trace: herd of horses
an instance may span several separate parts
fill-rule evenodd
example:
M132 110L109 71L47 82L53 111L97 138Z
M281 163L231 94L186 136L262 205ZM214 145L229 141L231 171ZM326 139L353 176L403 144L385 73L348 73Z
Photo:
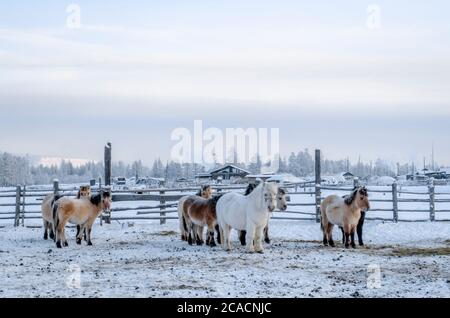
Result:
M231 229L237 230L240 242L251 253L264 253L263 241L270 244L269 229L269 222L274 210L287 211L287 191L275 183L262 182L257 185L250 183L245 193L232 192L214 195L211 186L203 186L196 195L184 196L178 201L178 211L181 239L191 245L195 244L199 245L216 246L215 234L217 234L217 243L223 246L224 250L231 251ZM92 245L91 234L93 224L102 211L111 209L111 193L105 190L92 195L89 187L81 187L76 198L49 194L42 201L42 214L44 225L44 239L52 238L58 248L67 247L68 243L65 234L65 228L68 222L77 226L76 243L81 245L83 238L88 245ZM366 213L370 208L367 189L361 185L353 189L350 194L343 197L332 195L325 198L321 205L321 225L324 245L334 247L332 232L335 225L341 228L343 235L343 243L346 248L356 248L354 233L358 234L359 245L364 245L362 238L362 230ZM206 240L204 240L204 230L207 226Z

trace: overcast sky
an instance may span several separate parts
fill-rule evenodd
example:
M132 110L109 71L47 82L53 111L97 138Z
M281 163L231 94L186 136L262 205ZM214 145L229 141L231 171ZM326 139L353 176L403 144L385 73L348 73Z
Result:
M321 147L326 156L333 158L349 157L356 162L359 155L366 161L382 158L420 163L431 151L431 142L435 144L437 161L450 166L450 5L448 1L375 1L381 11L380 28L368 27L367 21L375 12L367 10L372 1L235 1L231 0L199 1L74 1L81 9L81 28L67 28L69 1L0 1L0 150L5 151L74 158L101 159L103 144L108 140L113 143L115 161L141 159L148 164L156 157L167 159L174 144L170 139L171 131L178 127L193 128L193 119L202 119L206 127L280 127L282 155L305 148Z

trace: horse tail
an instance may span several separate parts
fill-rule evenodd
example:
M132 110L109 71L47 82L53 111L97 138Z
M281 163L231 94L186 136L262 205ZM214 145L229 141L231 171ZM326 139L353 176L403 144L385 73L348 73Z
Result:
M186 221L185 217L183 214L182 219L183 225L185 232L189 232Z
M54 201L52 205L53 213L53 222L55 230L57 229L55 228L57 228L59 224L59 220L57 212L58 208L58 204L57 201Z

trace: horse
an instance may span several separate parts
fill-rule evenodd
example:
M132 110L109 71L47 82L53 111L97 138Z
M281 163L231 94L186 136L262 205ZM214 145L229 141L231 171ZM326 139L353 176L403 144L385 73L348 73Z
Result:
M185 231L186 225L186 221L184 217L183 216L183 207L184 203L189 196L184 196L179 200L178 205L178 213L181 238L182 241L188 241L189 231ZM212 189L210 185L206 185L201 188L197 194L197 196L202 197L206 199L208 199L212 197Z
M273 183L268 183L262 182L247 196L232 192L223 195L218 202L216 207L218 224L219 224L223 248L228 251L231 251L230 233L232 228L242 231L246 230L247 251L250 253L256 252L263 253L264 249L262 243L263 228L267 225L270 215L276 208L276 200L278 192L278 185Z
M59 200L63 196L56 194L51 194L46 195L42 201L41 208L44 226L44 239L47 240L49 236L51 239L55 239L54 223L53 214L53 206L55 202ZM90 186L81 186L77 194L77 200L84 197L88 197L91 195ZM77 226L77 237L80 230L80 226Z
M203 245L203 234L204 226L208 227L206 243L208 246L215 247L214 234L217 224L216 205L221 196L219 195L208 199L197 196L190 196L184 201L183 206L182 205L185 230L188 234L188 242L191 246L195 238L197 245Z
M88 230L86 232L88 245L92 246L91 236L91 232L93 224L102 210L111 208L111 194L107 191L102 191L99 193L92 196L88 199L76 199L65 197L63 197L56 201L53 207L53 212L54 222L56 229L56 244L57 248L62 248L62 245L69 246L65 236L65 225L69 222L77 225L81 225L81 229L76 238L77 244L81 244L82 238L85 228Z
M356 249L356 245L354 241L354 234L357 226L361 218L361 212L366 211L370 209L370 203L368 197L368 193L366 187L356 187L351 193L350 195L343 197L332 195L324 199L321 205L321 215L322 219L321 224L321 228L323 232L323 244L326 246L330 245L331 247L335 246L332 236L332 232L334 225L342 227L344 231L345 237L344 243L346 248L352 247ZM349 242L350 236L351 238L351 242Z
M53 241L55 238L53 211L52 213L54 203L62 197L62 196L51 193L52 194L47 194L44 198L41 205L42 216L43 220L44 234L44 240L47 240L49 236Z
M285 211L287 209L286 192L284 189L279 188L278 194L277 197L277 209L281 211ZM264 237L264 241L269 245L271 241L269 235L269 224L267 224L263 231ZM246 246L246 231L238 231L240 241L242 246ZM247 196L256 188L256 184L254 184L250 183L246 190L245 195Z

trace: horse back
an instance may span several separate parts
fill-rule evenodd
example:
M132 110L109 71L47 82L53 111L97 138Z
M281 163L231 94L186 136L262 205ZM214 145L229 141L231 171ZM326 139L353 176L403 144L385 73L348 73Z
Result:
M322 217L326 217L331 223L337 225L341 225L343 221L344 211L345 213L344 206L345 202L342 198L336 195L330 195L323 200L321 206L321 211Z

